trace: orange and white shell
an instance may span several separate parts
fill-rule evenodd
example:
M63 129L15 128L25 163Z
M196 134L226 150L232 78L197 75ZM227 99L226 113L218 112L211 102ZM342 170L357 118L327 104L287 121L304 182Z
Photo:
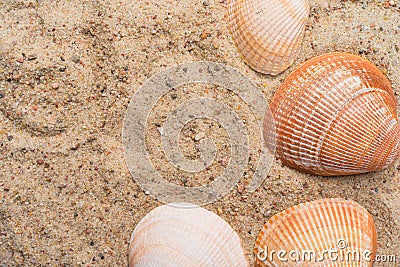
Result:
M312 58L304 63L290 74L276 92L270 104L276 126L277 136L277 153L283 164L304 172L325 176L358 174L382 169L390 165L398 158L400 150L400 128L396 111L396 99L390 83L377 67L367 60L358 56L346 53L333 53Z
M153 266L174 267L178 266L187 267L230 266L244 267L248 266L239 238L236 232L231 228L227 222L215 214L200 207L186 206L177 206L178 204L172 205L164 205L153 210L142 219L134 230L131 239L129 249L129 266L133 267L146 266Z
M366 266L372 266L377 246L376 230L373 219L366 209L355 202L342 199L322 199L292 207L272 217L263 227L257 238L254 251L256 267L265 266L325 266L329 267Z
M240 52L249 66L260 73L266 74L277 75L293 64L299 53L304 34L306 23L309 15L310 7L309 0L228 0L228 10L227 14L230 30L237 47Z

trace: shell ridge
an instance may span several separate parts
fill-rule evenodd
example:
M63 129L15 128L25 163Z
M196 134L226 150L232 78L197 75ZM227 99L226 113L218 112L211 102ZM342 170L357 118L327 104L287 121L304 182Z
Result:
M298 55L304 35L304 29L310 10L310 4L308 0L286 1L264 0L237 0L228 2L228 24L233 37L234 42L245 61L252 69L265 74L276 75L288 68L295 60Z
M287 111L284 116L284 120L287 121L291 118L295 117L297 117L292 114L299 112L299 108L301 111L301 107L308 106L304 103L308 101L306 96L308 92L305 90L300 91L302 92L299 99L302 99L297 107L293 106L288 110ZM279 90L283 89L283 93L282 94L284 98L291 90L289 86L286 87L282 86L279 89ZM312 71L315 76L320 75L328 70L324 69L326 68L320 68L316 71ZM322 87L322 83L321 82L317 81L313 86L312 84L312 88L315 88L315 91L320 91L316 89ZM289 83L293 84L297 84L297 80L300 80L302 76L301 76L297 79L290 80L290 76L294 75L293 74L289 76ZM283 126L287 128L291 126L285 125ZM322 97L319 95L315 95L318 96L318 99ZM301 87L301 84L298 84L298 87ZM311 106L315 105L314 104L314 103L310 105Z
M312 210L314 221L313 219L313 223L315 226L316 224L319 230L320 228L319 234L325 234L326 237L327 235L325 225L323 224L324 220L325 219L321 216L324 209L320 207L320 209L319 210L315 209ZM319 237L318 241L318 245L317 249L319 253L320 252L325 248L328 247L328 242L326 239Z
M344 240L347 245L345 249L341 250L344 253L352 251L364 251L364 249L371 248L372 252L376 252L376 231L372 216L368 212L364 207L353 201L340 198L322 199L300 204L289 208L275 215L266 222L256 240L256 246L253 253L259 253L259 247L268 242L269 251L273 251L285 250L287 253L291 251L313 251L315 259L320 258L320 253L329 249L339 249L338 244L338 240ZM371 266L371 263L367 263L364 259L360 262L354 263L339 261L333 261L330 257L326 258L322 261L313 261L311 256L311 261L298 261L292 262L282 261L275 256L271 261L267 260L263 262L258 258L255 259L255 266L325 266ZM302 242L290 242L295 239L287 239L285 244L276 241L281 235L286 236L288 232ZM282 224L287 225L282 228Z
M374 137L371 135L369 139L363 138L368 130L362 125L358 125L360 126L360 130L353 129L341 124L340 120L335 122L335 129L330 134L331 138L335 137L335 141L336 147L329 143L325 144L325 147L330 147L334 153L329 153L326 149L323 157L319 157L324 160L324 165L331 167L337 166L339 162L340 163L346 163L355 162L357 156L360 158L366 155L362 153L366 149L361 149L359 145L354 147L346 147L345 140L364 140L364 147L368 145ZM343 114L348 114L347 121L356 121L362 119L365 121L369 120L361 113L354 113L349 111ZM330 162L328 155L334 156L335 152L342 152L342 155L338 155L333 164L331 165L325 165ZM369 105L369 102L360 105L360 110L365 105ZM351 158L347 158L350 153L354 156ZM366 106L366 112L370 109ZM358 105L358 102L355 102L354 105ZM374 120L379 121L378 118ZM326 131L329 132L330 128ZM371 146L369 147L374 150Z
M141 261L138 266L149 263L158 255L163 255L165 262L161 265L177 266L176 261L178 258L180 264L186 266L248 266L240 240L237 234L227 222L212 212L202 208L192 209L181 209L164 205L153 210L142 219L134 229L129 247L129 260L130 264ZM187 261L183 254L189 259ZM176 251L175 255L172 251Z
M363 89L356 92L355 93L351 98L347 99L336 111L336 112L329 123L328 123L326 131L323 134L320 138L319 142L317 146L317 153L319 161L319 163L322 169L326 170L321 160L322 160L321 155L321 148L324 142L327 135L327 132L330 130L333 123L337 118L340 113L348 104L361 95L371 92L381 92L385 94L388 94L388 92L384 90L377 88L363 88Z
M336 126L335 135L331 136L337 136L337 142L343 142L338 139L344 140L344 137L349 140L356 138L355 140L365 140L364 149L354 147L343 150L338 146L333 150L338 151L342 151L343 155L336 158L336 163L326 165L328 162L326 156L330 154L325 151L325 157L319 157L324 160L324 165L331 168L339 163L348 164L350 167L354 165L349 165L352 162L357 165L359 170L366 170L372 168L377 168L378 165L373 162L382 162L383 165L387 156L382 155L383 152L378 151L379 148L386 143L383 139L390 135L388 132L388 123L395 124L396 121L387 117L383 116L387 113L379 114L373 111L379 108L379 106L372 106L374 103L372 98L366 102L366 100L360 104L354 103L354 105L359 106L359 110L363 109L363 106L366 105L365 112L352 113L347 112L351 117L347 118L351 121L358 121L362 119L364 121L376 121L378 127L374 131L370 131L362 125L359 125L361 130L357 131L351 130L348 127L344 128L340 124ZM351 161L349 160L348 155L352 151L353 156ZM369 132L370 134L369 138L364 138L365 134ZM371 113L372 117L366 116ZM360 102L364 99L358 98ZM373 158L374 154L376 155L374 161ZM352 133L352 137L348 135Z
M271 61L275 67L275 73L278 74L282 68L288 68L284 66L289 66L293 64L293 63L297 57L301 47L300 46L296 47L294 44L298 43L299 39L302 39L304 35L307 19L309 15L309 10L304 10L304 13L298 12L293 18L300 26L296 27L295 23L291 23L291 27L286 27L291 22L289 18L286 23L282 27L287 30L278 32L281 36L278 35L279 39L277 46L278 47L278 52L272 54L275 56L271 59ZM285 61L283 61L282 55L289 55ZM282 43L287 43L285 42L289 41L287 45L283 45ZM289 36L289 38L283 38L283 36ZM292 34L288 35L289 32L292 32ZM295 32L294 28L298 28ZM292 35L296 35L294 39ZM289 50L294 48L294 50Z
M146 257L146 254L144 254L153 248L160 248L160 247L168 249L171 252L175 253L181 257L185 258L186 259L190 262L194 264L189 266L198 266L199 262L194 261L193 258L187 255L180 252L175 248L177 247L173 247L168 244L147 244L146 249L144 249L141 251L143 252L138 255L139 254L132 254L134 255L134 259L136 259L136 262L140 262L142 258L142 257ZM165 264L164 260L162 263ZM174 259L174 257L171 258ZM158 259L161 260L161 259L162 258ZM135 261L132 262L135 263Z
M385 162L384 159L388 159L390 156L392 152L392 150L396 150L396 145L399 141L400 137L400 125L395 121L390 127L387 132L385 136L383 136L383 140L381 145L382 146L378 147L378 150L383 152L379 153L378 154L382 157L380 165L384 164L385 167L391 164L391 158L390 160ZM394 147L392 148L394 149L386 149L387 147L390 148ZM386 139L389 143L384 142ZM395 136L395 138L389 138L393 136ZM400 152L395 152L396 155Z
M316 89L311 91L311 95L313 91L315 96L315 101L309 102L310 112L308 114L307 119L304 120L304 129L303 134L306 128L314 121L319 121L324 126L323 129L314 129L314 133L320 133L316 138L320 139L322 134L326 131L326 122L321 119L317 118L317 108L320 102L323 107L330 104L328 100L331 96L333 90L339 90L335 88L331 90L325 90L321 88L327 88L329 84L335 84L333 78L329 77L327 79L315 82L314 86L311 87ZM316 159L316 165L322 165L318 162L319 152L318 154L318 147L315 152L314 158ZM325 67L321 67L316 73L325 73L328 71ZM326 120L330 119L332 115L327 113L322 118ZM336 105L343 101L337 101L333 103L332 110L336 109ZM304 138L304 135L300 137L300 138L304 143L308 141L308 138ZM310 99L310 97L304 97L307 103L307 99ZM340 72L338 75L341 76L344 74Z
M333 232L331 227L329 227L328 223L327 225L327 221L331 219L330 213L329 215L328 212L328 208L330 207L325 207L327 208L321 208L321 210L324 216L323 217L321 220L323 222L326 234L327 239L329 240L331 239L335 236ZM321 200L321 202L322 206L325 202L327 206L328 202L326 201ZM331 201L334 202L334 200ZM329 246L325 247L328 248L328 247Z
M276 35L280 33L271 26L267 28L260 22L263 20L256 20L254 16L253 19L252 28L247 28L241 32L245 32L249 34L244 34L243 34L246 38L248 35L247 43L246 47L250 47L251 41L255 41L255 47L262 48L263 44L267 41L264 39L278 40L279 36ZM259 49L245 50L244 47L242 52L244 56L247 56L252 50L254 54L252 54L250 64L251 66L251 61L259 62L260 58L264 56L264 59L270 58L274 50L269 46L265 46L262 54ZM272 4L274 6L270 7L273 11L266 11L266 16L271 17L270 25L271 24L277 23L283 20L283 19L287 14L284 12L279 13L277 16L269 16L269 14L283 7L278 0ZM264 2L260 1L255 10L259 9L263 10ZM259 64L263 67L255 70L262 72L265 65L263 64ZM263 31L263 34L250 34L251 33L259 33ZM265 37L267 38L262 38L261 36ZM270 62L274 62L271 59ZM242 24L241 27L245 25ZM263 29L264 31L259 30ZM258 13L259 11L255 12Z

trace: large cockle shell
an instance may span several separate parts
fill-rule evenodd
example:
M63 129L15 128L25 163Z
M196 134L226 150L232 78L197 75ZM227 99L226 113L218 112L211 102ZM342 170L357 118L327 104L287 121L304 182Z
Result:
M328 266L372 266L373 261L377 246L376 231L372 217L365 208L354 202L341 199L322 199L292 207L272 217L263 227L256 241L254 252L256 257L255 266Z
M310 8L310 4L308 0L228 0L228 16L229 26L235 42L239 51L251 68L259 72L266 74L276 75L283 71L293 64L298 55L303 38L307 19L309 15Z
M390 83L377 67L367 60L358 56L346 53L333 53L316 57L307 61L290 74L274 95L270 105L276 125L277 137L277 153L283 164L308 173L328 176L358 174L382 169L393 163L400 153L400 128L396 112L396 100Z
M235 266L242 267L248 265L243 252L238 235L224 220L215 214L200 207L190 208L174 205L164 205L153 210L141 220L133 232L129 249L129 266L134 267L162 266L165 267L169 266L173 267L180 266L184 267Z

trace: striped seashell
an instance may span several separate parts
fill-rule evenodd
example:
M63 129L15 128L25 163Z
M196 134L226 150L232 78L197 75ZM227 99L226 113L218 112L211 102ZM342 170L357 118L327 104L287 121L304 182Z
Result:
M227 15L231 33L238 49L250 67L259 72L266 74L277 75L293 64L298 55L303 38L306 24L309 14L310 8L310 4L308 0L228 0L228 10Z
M134 230L131 239L129 249L129 266L133 267L164 266L162 267L174 266L194 267L225 266L248 266L239 238L236 232L231 228L227 222L215 214L200 207L194 207L191 203L188 207L183 204L174 204L174 206L166 205L154 209L141 220Z
M276 125L277 137L277 153L283 164L304 172L326 176L358 174L382 169L390 165L398 158L400 150L400 128L396 112L396 99L390 83L380 70L367 60L358 56L346 53L333 53L312 58L304 63L288 76L275 94L270 105Z
M373 219L366 209L355 202L342 199L322 199L292 207L272 217L263 227L257 238L254 251L255 255L255 266L324 266L328 267L335 266L372 266L372 260L376 256L377 242L376 231Z

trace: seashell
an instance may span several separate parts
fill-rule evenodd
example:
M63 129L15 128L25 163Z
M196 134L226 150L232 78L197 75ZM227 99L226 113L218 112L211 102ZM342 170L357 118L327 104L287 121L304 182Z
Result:
M229 0L227 16L231 33L238 49L250 67L259 72L266 74L277 75L292 65L298 55L303 38L306 24L310 10L310 5L309 0Z
M277 137L277 153L283 164L304 172L326 176L358 174L382 169L392 164L399 157L400 147L400 128L396 112L396 99L390 83L377 67L367 60L358 56L346 53L333 53L312 58L304 63L290 74L274 95L270 105L276 125Z
M215 214L197 206L189 208L179 204L179 206L164 205L153 210L142 219L134 230L131 238L129 250L129 266L175 266L201 266L248 266L239 238L236 232L231 228L227 222Z
M267 221L257 238L254 251L256 257L254 266L354 266L372 266L372 260L376 256L377 242L376 231L373 219L366 209L355 202L342 199L322 199L292 207L276 215Z

